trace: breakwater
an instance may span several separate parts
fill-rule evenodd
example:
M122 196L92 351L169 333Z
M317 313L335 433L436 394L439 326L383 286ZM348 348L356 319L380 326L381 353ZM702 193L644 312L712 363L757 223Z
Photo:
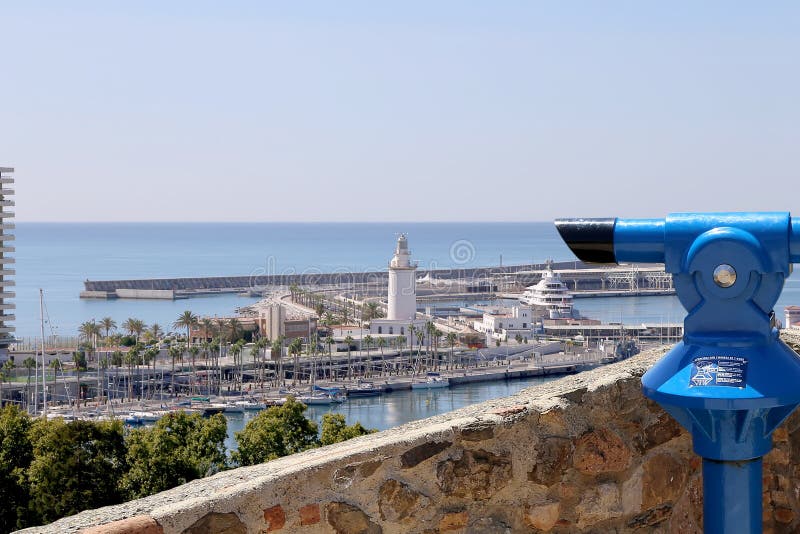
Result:
M388 284L388 271L338 272L322 272L308 270L301 272L290 272L241 276L107 280L85 280L81 298L123 298L170 299L221 293L257 293L275 287L284 287L292 285L345 288L369 286L383 287ZM575 291L630 293L658 290L660 295L672 290L671 277L658 267L620 266L596 267L578 261L550 263L553 269L559 271L563 280ZM419 270L418 277L430 281L459 281L457 290L463 293L494 293L506 290L517 290L537 282L547 267L545 263L518 264L520 265Z

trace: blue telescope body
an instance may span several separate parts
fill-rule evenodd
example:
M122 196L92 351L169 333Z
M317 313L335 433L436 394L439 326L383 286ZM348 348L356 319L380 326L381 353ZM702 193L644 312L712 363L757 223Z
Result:
M671 273L678 298L687 311L683 339L641 378L644 395L654 400L692 433L694 451L703 458L704 502L704 529L705 533L762 532L762 457L772 448L771 433L800 403L800 358L779 339L773 310L793 263L800 262L800 221L794 222L788 212L759 213L674 213L663 219L559 219L555 223L560 235L580 260L598 263L663 263L667 272Z

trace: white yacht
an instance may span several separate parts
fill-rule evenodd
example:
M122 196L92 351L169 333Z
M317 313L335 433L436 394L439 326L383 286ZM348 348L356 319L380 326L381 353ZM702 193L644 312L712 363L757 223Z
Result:
M553 272L549 265L540 282L527 288L520 298L520 302L531 306L540 311L544 311L549 319L578 317L578 313L573 307L573 297L568 288L557 273Z

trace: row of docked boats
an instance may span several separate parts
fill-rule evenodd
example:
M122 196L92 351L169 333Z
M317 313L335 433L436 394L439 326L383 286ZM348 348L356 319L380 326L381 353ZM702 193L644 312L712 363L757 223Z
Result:
M218 413L229 414L243 414L247 412L257 412L275 406L284 404L290 396L307 405L312 406L341 404L349 398L358 398L375 397L392 390L389 384L382 386L366 380L358 380L354 385L346 387L325 387L314 385L307 391L300 391L292 389L280 389L280 397L263 399L249 398L226 402L212 402L211 397L193 397L168 406L163 405L158 409L146 409L143 404L142 409L112 414L102 414L98 411L89 411L77 412L70 410L55 411L48 414L49 418L59 417L69 421L80 419L104 420L109 419L121 420L128 426L139 426L153 424L166 415L178 411L189 413L198 413L207 417ZM426 376L412 380L411 389L425 389L444 388L449 386L449 379L431 371Z

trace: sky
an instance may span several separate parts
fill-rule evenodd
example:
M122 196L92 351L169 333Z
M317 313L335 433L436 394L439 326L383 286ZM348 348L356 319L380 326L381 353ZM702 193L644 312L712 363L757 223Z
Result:
M0 166L16 167L17 221L544 221L563 216L658 217L676 211L799 210L800 149L800 3L711 2L355 1L84 1L0 1Z

